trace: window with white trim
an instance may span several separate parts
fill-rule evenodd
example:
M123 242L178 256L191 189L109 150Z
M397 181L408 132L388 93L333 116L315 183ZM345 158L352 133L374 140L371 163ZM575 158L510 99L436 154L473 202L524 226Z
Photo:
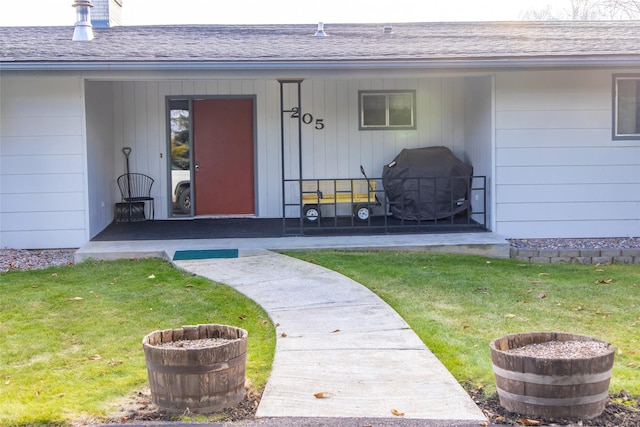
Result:
M404 91L359 91L359 117L360 115L359 128L362 130L381 130L404 129L416 129L415 116L415 91Z
M614 112L613 139L640 139L640 75L614 75L613 84L613 104Z

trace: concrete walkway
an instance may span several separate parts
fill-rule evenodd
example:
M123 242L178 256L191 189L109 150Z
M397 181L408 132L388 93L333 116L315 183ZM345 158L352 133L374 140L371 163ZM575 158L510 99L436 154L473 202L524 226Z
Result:
M254 300L266 310L277 328L277 343L273 369L256 414L258 418L289 417L349 417L394 418L393 410L403 414L405 419L456 421L478 424L486 419L464 390L395 311L365 287L339 274L321 267L268 251L252 251L237 258L174 262L179 268L230 285ZM327 392L326 398L316 398L313 394Z
M372 425L377 426L477 426L486 421L484 415L458 383L396 312L365 287L335 272L270 251L310 249L352 249L463 253L505 258L509 256L509 243L493 233L268 238L264 239L217 239L90 242L75 253L75 262L88 259L105 260L124 258L160 257L172 260L176 250L213 249L239 249L239 258L173 261L177 267L235 288L261 305L277 326L277 343L272 371L257 411L258 420L247 427L329 426L334 427ZM326 397L319 399L313 395L324 392Z

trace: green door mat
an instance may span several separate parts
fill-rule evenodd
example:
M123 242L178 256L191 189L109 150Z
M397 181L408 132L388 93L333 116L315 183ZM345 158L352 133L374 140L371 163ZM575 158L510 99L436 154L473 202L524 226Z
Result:
M176 251L172 259L176 261L183 260L197 260L201 259L222 258L238 258L238 249L215 249L213 250L182 250Z

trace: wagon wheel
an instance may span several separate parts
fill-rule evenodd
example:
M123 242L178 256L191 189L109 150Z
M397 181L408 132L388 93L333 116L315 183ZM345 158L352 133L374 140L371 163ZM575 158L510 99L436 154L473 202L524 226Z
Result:
M371 212L371 211L368 206L364 205L356 205L354 210L354 214L358 220L362 221L366 221L370 218Z
M304 219L308 222L311 223L317 223L319 220L321 215L320 212L319 207L316 205L305 205L303 208Z

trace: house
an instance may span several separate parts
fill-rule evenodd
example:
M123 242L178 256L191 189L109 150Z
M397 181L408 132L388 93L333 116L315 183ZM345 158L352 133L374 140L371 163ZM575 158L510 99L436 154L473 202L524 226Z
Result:
M154 177L155 220L237 215L273 218L300 214L291 186L299 179L358 178L360 165L375 178L402 148L445 146L475 169L473 174L487 178L483 188L487 229L508 238L640 236L640 22L542 22L347 24L332 25L172 26L125 27L117 25L120 1L93 0L101 24L90 27L80 19L74 27L0 28L0 246L18 248L80 247L114 221L114 205L121 200L115 179L127 170L122 148L131 147L130 169ZM185 211L175 207L176 189L192 179L196 182ZM405 118L388 119L395 111Z

